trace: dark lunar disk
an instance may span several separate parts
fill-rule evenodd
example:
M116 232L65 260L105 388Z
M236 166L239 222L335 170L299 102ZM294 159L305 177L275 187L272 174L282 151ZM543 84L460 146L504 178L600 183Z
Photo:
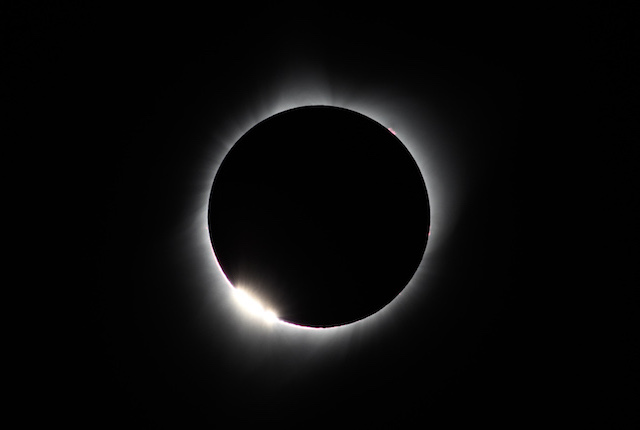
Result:
M364 115L345 109L325 106L308 106L279 113L259 123L239 139L226 156L215 177L209 204L209 228L215 255L226 276L235 287L244 289L276 312L282 320L304 326L325 327L346 324L366 317L380 310L402 291L413 276L423 257L428 237L430 213L425 183L415 161L400 140L383 126Z

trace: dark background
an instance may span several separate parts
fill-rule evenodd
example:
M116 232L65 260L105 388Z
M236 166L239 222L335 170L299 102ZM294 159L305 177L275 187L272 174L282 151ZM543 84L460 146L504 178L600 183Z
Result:
M579 228L560 204L576 187L573 177L562 183L567 192L558 197L556 171L569 165L586 163L583 142L629 140L623 129L632 122L637 90L630 18L637 10L630 7L569 11L412 8L395 3L379 9L350 8L322 3L295 10L245 7L206 10L128 9L73 5L8 8L2 15L6 116L15 144L37 160L38 178L30 189L46 189L35 213L46 251L46 286L40 299L53 305L35 321L27 374L35 376L17 402L30 405L32 417L114 425L125 423L151 427L180 422L214 423L227 417L250 420L267 418L304 424L324 418L376 421L381 418L425 422L523 422L600 417L613 421L633 419L630 358L635 350L608 338L580 308L588 289L571 305L566 304L571 276L559 271L568 265L565 252L549 249ZM311 350L307 342L276 349L234 329L232 321L212 327L192 317L203 310L202 280L192 273L178 232L191 208L195 160L211 144L202 118L228 118L226 112L249 103L282 61L293 64L311 59L335 76L354 75L369 83L400 82L417 97L434 97L447 130L456 130L460 175L469 185L446 243L434 256L432 285L408 313L376 334L338 348ZM610 374L593 345L597 341L621 359ZM435 96L430 78L444 85ZM600 162L614 165L620 155ZM632 170L620 169L623 181ZM571 255L575 246L560 246Z

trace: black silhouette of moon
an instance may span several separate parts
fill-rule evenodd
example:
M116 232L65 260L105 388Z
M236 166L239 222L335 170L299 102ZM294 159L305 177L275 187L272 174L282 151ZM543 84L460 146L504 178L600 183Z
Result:
M307 106L281 112L257 124L242 136L227 154L216 173L209 201L209 231L215 255L222 270L231 284L248 292L265 306L275 311L281 320L302 326L329 327L351 323L376 313L395 298L411 280L422 260L428 239L430 220L430 209L425 183L417 164L405 146L391 131L375 121L354 111L330 106Z

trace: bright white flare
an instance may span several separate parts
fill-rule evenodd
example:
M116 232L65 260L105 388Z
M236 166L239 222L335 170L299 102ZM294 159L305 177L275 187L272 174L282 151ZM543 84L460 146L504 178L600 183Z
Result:
M238 288L234 288L234 296L240 307L250 314L262 318L266 322L270 323L277 321L278 317L274 311L265 308L259 301L244 290Z
M276 313L271 310L265 310L263 314L263 318L266 319L264 320L270 323L278 320Z

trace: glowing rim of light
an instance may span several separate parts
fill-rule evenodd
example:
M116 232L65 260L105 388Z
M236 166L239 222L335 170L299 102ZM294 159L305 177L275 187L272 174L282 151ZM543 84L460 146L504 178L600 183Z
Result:
M292 335L299 333L323 333L346 334L365 327L369 328L388 320L389 314L399 307L407 309L409 297L415 297L416 290L415 285L425 278L426 260L441 245L456 214L456 202L460 188L453 177L447 177L447 172L452 170L457 160L452 161L449 153L441 150L449 140L442 139L436 126L411 117L413 104L422 113L431 107L413 98L405 91L400 91L396 94L384 96L384 100L368 96L355 97L346 90L342 93L335 88L318 90L324 80L308 75L288 81L285 76L271 93L267 94L268 102L254 100L255 104L251 115L242 116L240 112L229 112L227 125L212 136L211 146L215 148L213 152L208 153L206 169L207 180L203 183L199 196L200 203L196 223L200 225L198 236L210 253L215 269L207 272L229 287L228 291L234 296L236 288L228 279L220 266L211 242L208 220L209 199L214 180L221 164L229 151L242 136L257 124L281 112L307 106L327 106L347 109L363 115L383 126L396 136L412 156L423 178L430 204L430 220L427 245L418 268L403 290L381 309L366 317L347 324L325 327L302 326L277 318L276 324L269 324L270 330L281 329ZM220 283L214 280L214 289ZM401 109L394 109L394 103Z
M229 280L221 267L210 239L210 234L208 222L208 212L209 202L207 198L207 237L211 245L211 250L219 272L224 278L226 282L232 290L235 301L239 305L242 310L249 314L259 318L270 325L276 322L283 325L305 330L331 330L351 326L371 318L381 312L397 299L399 295L394 297L391 301L377 311L370 315L352 322L333 326L323 327L307 326L297 324L280 319L275 311L268 308L264 307L260 299L241 287L234 286ZM400 138L397 133L392 127L388 127L379 121L366 114L347 107L341 106L322 104L305 104L295 106L275 112L257 122L242 133L230 148L227 149L221 160L225 159L229 151L245 133L261 122L275 115L294 109L302 107L318 106L322 106L343 108L365 116L370 119L383 126L404 145L416 163L426 187L426 183L425 176L419 163L414 154ZM403 289L401 293L410 287L426 256L426 248L422 260L412 278ZM222 160L216 167L211 183L211 187L221 165ZM428 227L427 244L428 245L431 232L431 222Z

